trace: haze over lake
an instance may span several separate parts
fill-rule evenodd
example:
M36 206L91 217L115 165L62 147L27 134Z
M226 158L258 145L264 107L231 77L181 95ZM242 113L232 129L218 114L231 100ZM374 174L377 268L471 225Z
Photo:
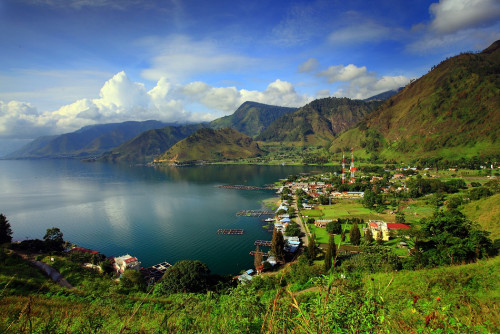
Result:
M236 184L261 186L296 173L318 170L318 167L288 166L213 165L177 168L173 167L154 168L150 167L88 163L72 160L34 160L11 161L5 160L0 162L0 212L6 215L12 227L14 240L23 240L27 238L43 238L46 229L55 226L61 229L65 239L84 247L98 250L108 256L118 256L127 253L138 257L144 267L164 261L174 263L182 259L198 259L206 263L215 274L234 274L253 266L253 257L247 254L255 248L254 241L259 239L270 240L272 235L263 228L262 218L236 217L237 210L262 209L262 200L276 196L273 190L247 190L219 189L217 185ZM246 230L243 236L216 235L218 228L238 228Z

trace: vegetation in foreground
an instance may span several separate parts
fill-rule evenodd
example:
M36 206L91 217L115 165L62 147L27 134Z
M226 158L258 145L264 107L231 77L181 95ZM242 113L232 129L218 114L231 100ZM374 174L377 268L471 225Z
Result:
M14 255L3 254L1 270L0 328L1 332L22 333L153 333L181 332L232 333L246 332L347 333L376 332L385 333L434 332L459 333L491 333L499 331L498 314L499 287L498 258L470 264L412 271L390 271L371 274L360 271L347 271L342 265L323 275L319 265L310 266L306 261L300 260L279 273L255 278L251 284L215 291L192 293L168 293L160 296L150 290L142 292L96 276L88 279L75 290L66 290L51 283ZM16 274L7 270L16 266Z

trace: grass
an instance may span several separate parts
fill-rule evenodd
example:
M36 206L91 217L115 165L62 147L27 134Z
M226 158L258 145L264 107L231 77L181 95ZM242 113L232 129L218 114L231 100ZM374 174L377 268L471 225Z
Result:
M493 240L500 238L500 206L498 205L500 202L500 194L495 194L495 195L475 201L473 201L465 205L463 211L467 218L478 223L485 230L491 233L490 238Z
M329 241L329 234L326 230L326 228L317 227L313 224L308 224L311 233L315 233L316 237L316 242L322 244L327 244ZM344 244L349 244L350 242L349 233L346 233L345 237L346 237L344 242L341 242L341 235L335 235L334 240L337 245L341 243ZM358 224L361 234L361 238L365 237L364 236L363 228L365 228L367 224ZM349 231L353 224L342 224L343 229Z
M208 333L314 332L427 333L493 333L499 331L497 304L500 298L499 287L499 257L473 264L412 271L404 271L374 274L346 273L347 277L332 273L310 279L302 275L306 269L314 273L314 265L294 268L296 264L286 267L287 279L283 282L278 275L266 276L247 286L239 286L222 293L180 293L161 297L151 294L91 293L93 289L68 291L58 287L31 270L30 266L14 257L2 255L0 269L3 294L0 299L0 332L26 333L113 333L199 332ZM16 267L18 278L34 274L40 287L28 295L20 294L6 285ZM47 285L53 290L43 290L39 288ZM309 284L299 285L301 280Z

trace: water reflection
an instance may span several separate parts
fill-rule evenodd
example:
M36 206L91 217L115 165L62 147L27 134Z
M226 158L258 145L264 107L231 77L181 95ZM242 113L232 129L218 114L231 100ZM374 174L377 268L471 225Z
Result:
M53 161L0 161L0 211L8 217L14 232L14 239L42 238L47 228L55 226L60 227L66 239L85 247L96 249L108 255L134 254L147 266L164 261L174 262L187 258L203 260L215 273L235 273L252 266L253 260L247 253L254 249L253 242L258 239L271 239L270 234L261 227L262 223L258 218L236 217L236 212L245 209L261 209L261 200L274 196L274 191L248 191L221 189L215 185L228 184L264 185L293 174L318 168L290 166L228 166L216 165L175 168L171 167L152 168L143 166L111 165L100 163L83 163L76 161L57 160ZM241 236L220 236L215 233L218 228L244 228L246 233Z

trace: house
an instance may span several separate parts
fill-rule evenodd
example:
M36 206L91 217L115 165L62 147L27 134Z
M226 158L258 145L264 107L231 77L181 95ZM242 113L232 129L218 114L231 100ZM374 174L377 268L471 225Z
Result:
M140 266L141 262L139 262L137 258L132 256L128 254L122 256L114 258L114 268L115 268L117 272L122 273L127 269L140 270Z
M372 232L374 238L377 238L378 233L382 231L382 240L387 241L390 239L392 231L396 231L404 229L409 229L410 227L409 225L398 223L387 223L383 221L379 220L370 220L368 224L368 228L370 228Z
M253 269L249 269L244 273L240 275L237 277L239 282L244 285L248 283L253 279L252 275L254 274L254 270Z
M331 220L315 220L314 224L316 225L314 226L321 228L325 228L329 222L333 221Z
M312 208L313 206L307 203L302 203L303 208L307 210L313 209Z

